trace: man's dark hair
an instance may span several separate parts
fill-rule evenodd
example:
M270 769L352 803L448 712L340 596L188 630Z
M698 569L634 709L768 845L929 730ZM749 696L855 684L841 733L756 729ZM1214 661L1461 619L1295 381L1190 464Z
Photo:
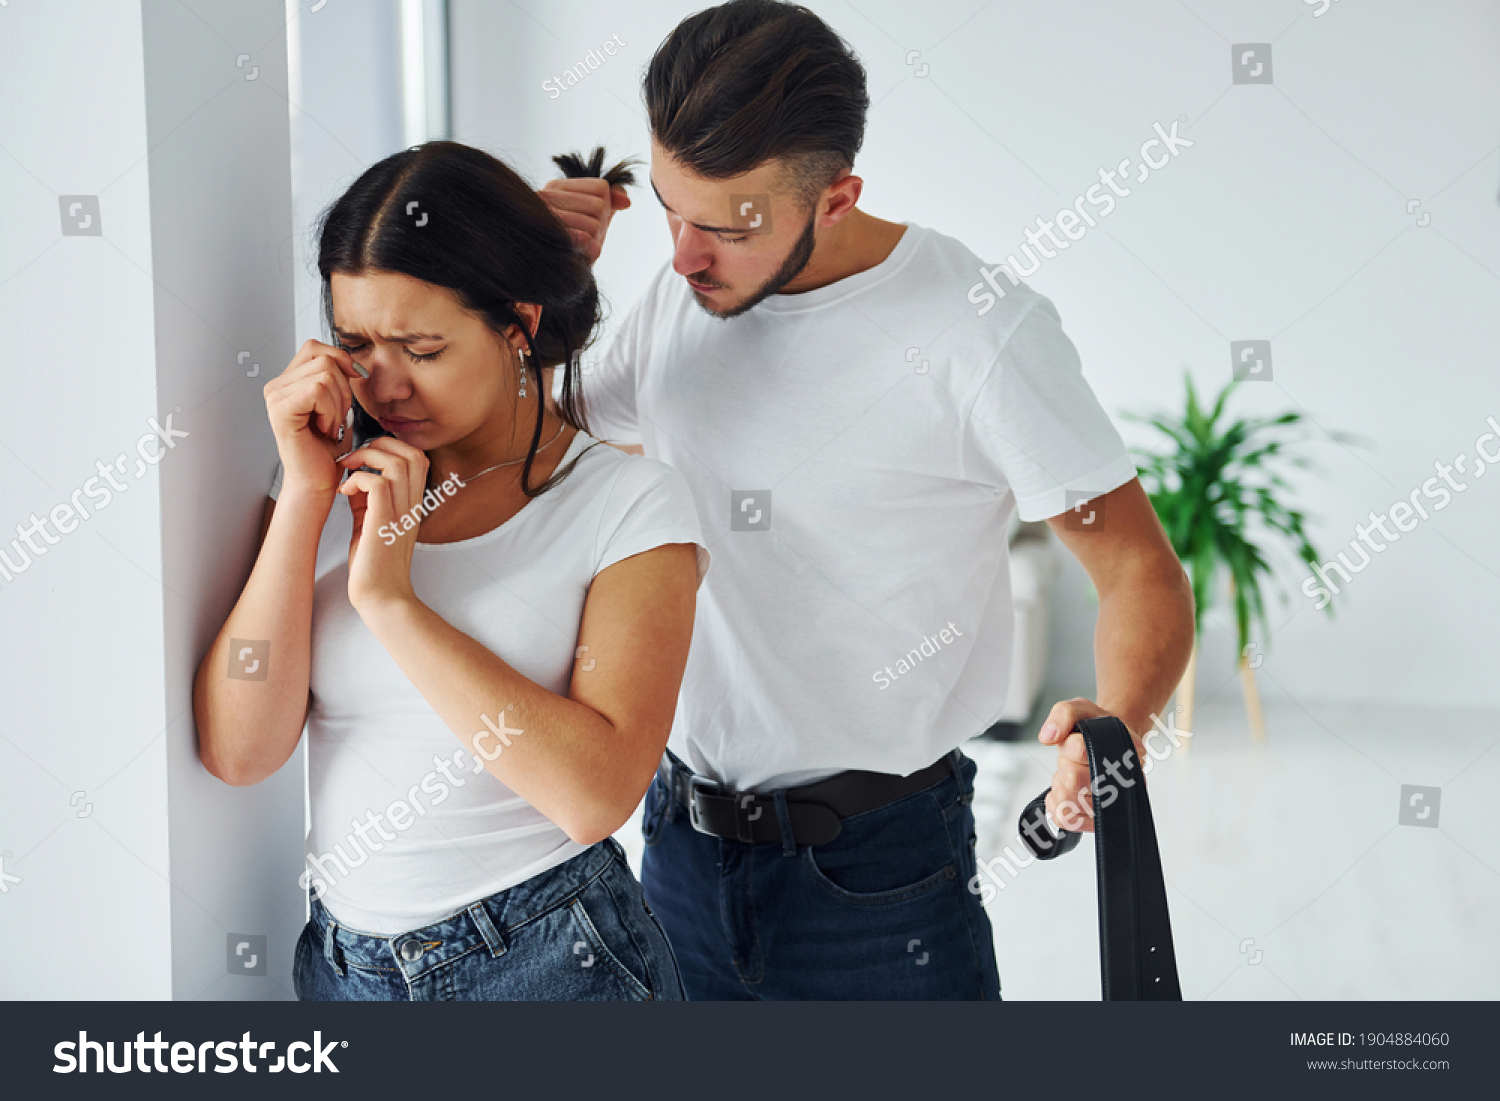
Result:
M652 136L670 155L699 176L718 181L743 174L776 157L788 166L782 182L808 207L843 168L851 168L862 141L869 102L864 68L846 42L808 8L775 0L732 0L683 19L654 53L643 82Z

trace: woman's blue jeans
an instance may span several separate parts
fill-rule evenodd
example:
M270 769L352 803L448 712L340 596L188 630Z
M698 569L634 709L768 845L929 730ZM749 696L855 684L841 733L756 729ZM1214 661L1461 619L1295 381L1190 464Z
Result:
M783 821L783 842L757 843L724 840L697 832L657 776L648 790L644 809L642 881L646 898L668 932L690 1000L999 999L1000 987L989 919L969 885L975 874L975 825L971 808L975 763L955 749L955 770L933 785L880 808L845 818L841 834L828 844L796 847L789 835L790 820Z
M565 862L430 925L391 936L368 933L340 925L316 897L296 949L293 978L298 999L318 1001L451 1000L682 1000L684 996L673 953L663 930L648 908L619 843L610 837Z

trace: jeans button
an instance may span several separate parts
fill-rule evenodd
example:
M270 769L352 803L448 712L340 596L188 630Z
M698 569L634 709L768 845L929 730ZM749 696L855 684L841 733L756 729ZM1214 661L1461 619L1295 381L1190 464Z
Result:
M409 962L414 962L421 958L425 950L420 942L414 938L404 941L399 949L400 957Z

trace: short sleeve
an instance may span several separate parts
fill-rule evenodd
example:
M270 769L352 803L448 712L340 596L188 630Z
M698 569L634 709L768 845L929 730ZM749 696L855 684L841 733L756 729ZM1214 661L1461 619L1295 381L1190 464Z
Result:
M1049 299L1038 295L1001 349L967 407L962 437L962 461L967 479L1013 490L1017 501L1017 513L1022 521L1040 521L1060 514L1079 501L1106 493L1136 477L1137 470L1118 432L1082 374L1080 357L1072 341L1063 331L1058 313ZM1070 491L1085 495L1069 500Z
M282 463L278 462L275 471L272 483L268 491L268 495L274 500L278 498L283 481L284 468Z
M665 544L692 543L697 548L698 580L700 586L710 566L711 557L706 547L697 508L686 480L679 472L659 461L641 456L625 455L601 515L595 545L593 571L595 575L621 560Z

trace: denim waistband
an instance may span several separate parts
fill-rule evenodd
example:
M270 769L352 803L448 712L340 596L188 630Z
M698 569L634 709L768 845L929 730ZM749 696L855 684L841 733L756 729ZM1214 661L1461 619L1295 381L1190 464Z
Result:
M948 757L952 766L951 773L934 782L933 786L946 782L951 777L957 783L960 795L972 797L973 786L964 773L962 766L967 759L960 745L937 758ZM664 771L668 773L669 794L672 787L671 775L679 773L690 777L698 775L674 753L669 749L664 749L663 758L658 769L658 774ZM778 795L796 794L801 788L813 786L823 781L813 781L808 784L774 789L756 793L765 798L774 798Z
M781 837L782 855L793 858L797 852L796 836L788 806L789 796L795 798L798 792L825 781L815 781L809 784L775 789L756 793L759 797L772 800ZM662 813L667 824L675 822L678 808L676 776L680 774L690 777L698 775L669 749L665 749L654 783L661 783L666 787ZM950 760L951 771L922 790L930 790L951 783L955 785L959 802L966 804L973 800L973 784L963 767L970 762L959 746L942 755ZM912 792L892 802L860 813L872 814L919 793ZM732 790L720 785L723 792ZM738 844L755 844L747 841Z
M624 850L612 836L573 857L514 886L478 900L440 920L420 928L393 934L370 933L340 924L315 895L311 900L311 920L322 941L325 958L341 978L346 964L358 967L401 970L409 982L469 952L484 949L497 958L507 951L507 935L564 904L607 871L616 860L625 865Z

